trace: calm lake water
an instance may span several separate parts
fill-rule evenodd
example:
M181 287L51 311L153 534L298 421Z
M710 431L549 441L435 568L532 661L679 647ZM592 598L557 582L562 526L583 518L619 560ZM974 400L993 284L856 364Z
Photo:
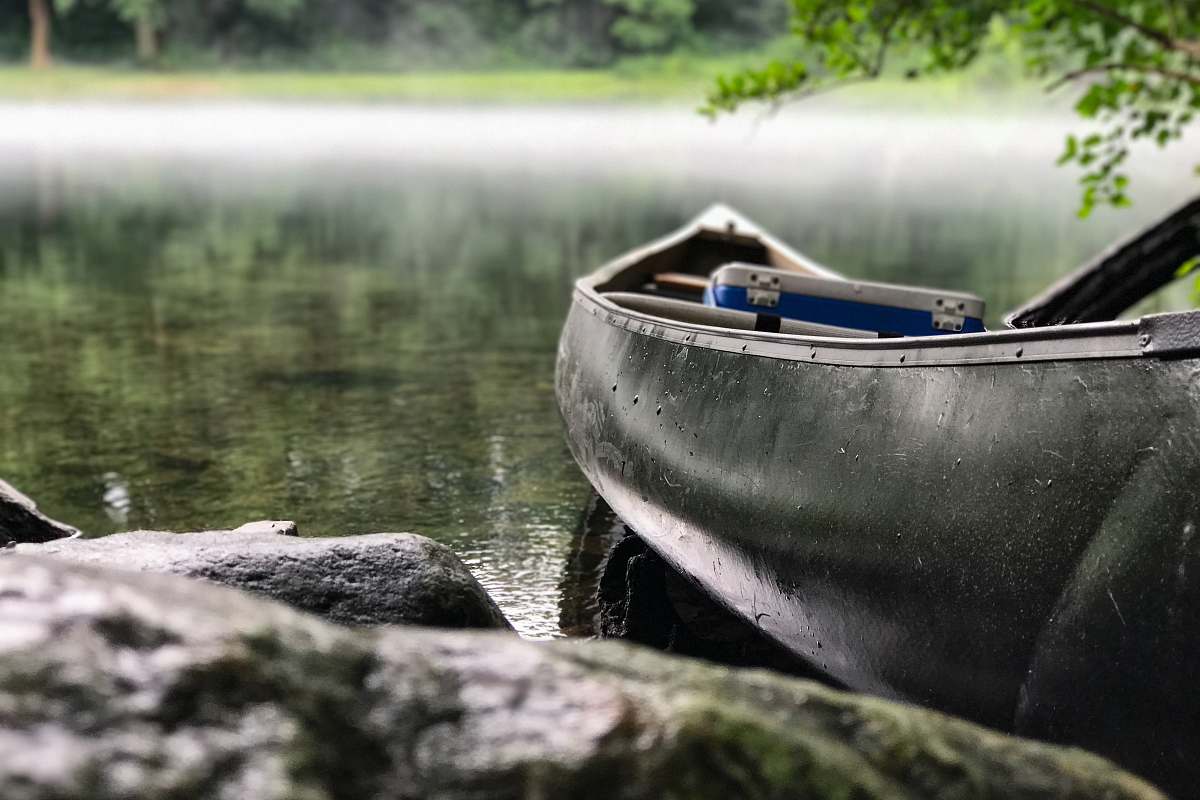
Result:
M260 518L295 518L306 536L413 530L447 542L466 560L524 634L558 636L576 595L569 586L589 491L565 448L552 392L555 344L574 278L622 251L675 227L714 200L729 202L818 260L854 276L970 290L988 298L991 320L1115 238L1195 192L1196 146L1135 161L1135 209L1077 221L1075 174L1052 166L1071 119L869 114L812 106L765 119L749 115L713 126L684 109L221 106L0 105L0 475L35 497L45 511L97 535L130 528L189 529L225 527Z

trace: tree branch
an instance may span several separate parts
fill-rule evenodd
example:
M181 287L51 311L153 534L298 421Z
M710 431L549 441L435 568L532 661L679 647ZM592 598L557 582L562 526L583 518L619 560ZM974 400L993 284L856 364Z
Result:
M1169 29L1168 33L1173 37L1178 37L1180 30L1180 24L1178 10L1176 6L1176 0L1166 0L1165 4L1169 25Z
M1064 85L1091 74L1100 74L1124 70L1132 71L1156 75L1174 80L1182 81L1200 87L1200 74L1193 74L1171 69L1146 65L1134 65L1122 63L1108 63L1079 69L1065 74L1046 87L1046 92L1052 92L1060 88Z
M1130 17L1103 3L1092 0L1072 0L1073 4L1086 9L1098 15L1106 17L1122 25L1135 29L1147 37L1170 49L1174 49L1174 39L1167 33L1140 23Z
M907 3L899 3L892 17L881 27L880 36L880 45L876 57L872 74L878 76L882 72L890 42L892 31L902 18L907 7Z
M861 75L837 80L821 85L814 86L810 88L789 93L787 97L788 100L803 100L857 84L866 83L877 80L877 76ZM781 106L782 102L777 102L776 107Z
M1179 39L1165 32L1138 22L1129 16L1118 11L1114 8L1096 0L1070 0L1073 4L1135 30L1151 40L1156 42L1166 49L1183 53L1193 58L1200 58L1200 41Z

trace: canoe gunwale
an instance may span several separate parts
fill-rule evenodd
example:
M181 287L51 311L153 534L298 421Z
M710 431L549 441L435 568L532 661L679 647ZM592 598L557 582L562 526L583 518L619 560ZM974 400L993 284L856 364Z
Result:
M667 319L621 307L593 289L593 278L585 277L576 284L573 301L594 315L603 314L608 325L685 345L746 355L847 366L910 368L920 366L942 366L1124 358L1169 357L1200 350L1200 336L1167 351L1157 346L1149 331L1156 327L1160 318L1181 316L1177 314L1155 315L1141 319L1005 330L951 336L905 337L881 339L841 338L735 330Z
M787 245L729 207L716 204L679 229L616 258L576 282L573 301L596 315L603 313L607 324L680 344L752 356L846 366L909 368L913 367L1133 358L1172 358L1200 353L1200 311L1148 315L1137 320L1118 320L1002 329L977 333L915 337L875 338L832 337L801 333L770 333L686 322L635 310L606 298L605 292L622 288L615 284L622 276L643 274L647 260L701 235L759 242L784 269L837 280L843 277Z

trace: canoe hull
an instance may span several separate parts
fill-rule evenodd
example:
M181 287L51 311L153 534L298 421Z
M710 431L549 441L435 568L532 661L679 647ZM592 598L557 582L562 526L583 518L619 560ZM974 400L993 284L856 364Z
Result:
M1187 754L1200 742L1194 711L1164 721L1163 708L1190 695L1189 671L1200 654L1194 630L1200 598L1200 379L1197 359L1112 358L966 364L837 365L803 358L779 358L702 346L627 319L578 292L560 341L556 389L572 453L599 494L657 551L722 603L808 662L850 688L943 709L1000 728L1092 747L1159 781L1196 772Z

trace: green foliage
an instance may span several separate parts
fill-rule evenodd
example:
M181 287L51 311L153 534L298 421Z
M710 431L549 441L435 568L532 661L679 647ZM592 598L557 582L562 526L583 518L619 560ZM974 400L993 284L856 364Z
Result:
M55 8L54 43L66 62L124 61L135 46L130 27L152 28L163 44L159 65L174 68L227 65L280 66L369 70L411 69L415 67L601 67L628 56L703 55L710 57L764 45L787 22L788 0L218 0L47 0ZM26 0L0 0L0 57L23 58L28 49L29 24Z
M1175 278L1179 279L1194 275L1200 270L1200 255L1190 259L1176 269ZM1200 306L1200 278L1194 282L1192 289L1192 300L1196 305Z
M51 0L59 18L70 18L83 6L89 11L100 9L127 26L133 26L136 33L139 62L159 61L158 40L159 32L165 27L180 20L194 20L204 15L195 13L200 5L199 0L169 2L165 0ZM247 14L270 20L283 21L294 15L305 4L306 0L241 0L241 9Z
M92 4L102 5L106 6L124 21L131 22L139 19L156 15L161 12L160 0L93 0ZM61 15L69 13L82 2L89 2L89 0L53 0L55 10Z
M712 115L733 110L746 101L778 102L788 96L807 95L848 83L879 78L894 61L900 63L906 76L913 79L962 70L974 63L996 35L997 25L1019 48L1029 75L1050 80L1049 89L1078 84L1086 86L1075 107L1079 115L1094 124L1086 135L1069 137L1059 163L1083 167L1081 215L1088 215L1096 205L1129 206L1128 177L1121 169L1134 143L1145 139L1162 147L1180 138L1200 108L1200 5L1181 0L792 0L792 33L816 51L807 62L776 62L717 79L703 112Z
M691 22L695 9L694 0L604 0L605 3L618 9L623 13L612 24L611 33L623 48L635 52L650 52L661 51L679 43L691 32Z
M303 6L304 0L246 0L247 8L260 14L278 19L287 19L295 13Z
M165 0L91 0L98 4L108 6L119 17L127 21L132 21L148 17L159 19L166 19L169 5ZM245 0L245 8L251 11L279 19L286 19L304 5L305 0ZM54 7L61 14L68 13L81 2L89 2L89 0L54 0Z

